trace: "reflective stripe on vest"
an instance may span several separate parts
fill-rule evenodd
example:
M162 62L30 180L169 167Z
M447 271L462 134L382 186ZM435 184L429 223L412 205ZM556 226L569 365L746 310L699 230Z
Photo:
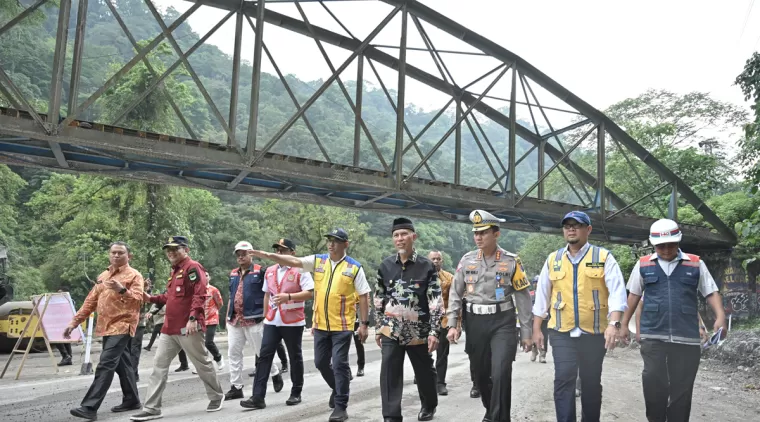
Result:
M354 285L354 280L362 266L359 262L348 256L337 264L333 273L331 262L327 254L316 255L313 277L315 285L313 311L313 328L325 331L346 331L353 330L356 312L355 307L357 297Z
M603 333L608 323L608 299L609 293L604 280L604 266L609 252L602 248L592 245L577 265L573 265L565 252L565 248L560 249L549 256L549 278L552 285L550 309L553 313L549 322L549 327L561 332L568 332L577 327L586 333L595 334Z
M267 286L267 290L270 295L270 301L265 303L266 309L265 315L268 321L273 321L279 308L281 320L286 324L291 324L303 321L305 320L304 301L290 301L283 303L276 307L271 307L271 297L279 293L298 293L302 291L300 285L301 274L298 268L289 267L282 276L282 280L278 282L277 277L279 265L274 265L267 268L265 275Z

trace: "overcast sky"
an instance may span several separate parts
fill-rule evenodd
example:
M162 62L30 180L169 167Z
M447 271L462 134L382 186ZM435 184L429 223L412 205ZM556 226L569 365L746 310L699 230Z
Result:
M710 1L704 0L633 1L577 0L425 0L425 4L519 55L596 108L603 109L620 100L637 95L650 88L671 90L680 93L695 91L709 92L718 99L746 106L740 91L733 83L747 59L760 45L760 2L752 7L753 0ZM292 73L305 80L329 77L329 71L312 41L270 25L265 28L265 41L285 73ZM359 37L365 37L391 9L382 2L327 2L337 16ZM455 78L465 82L474 79L493 63L476 57L445 55ZM426 107L441 107L447 98L412 83L406 100ZM190 24L202 35L225 14L204 6L189 19ZM232 54L234 42L234 19L230 19L209 41L226 52ZM338 31L338 27L317 3L305 3L304 8L312 23ZM465 49L462 42L427 25L432 39L438 49ZM398 45L398 16L375 42ZM249 53L244 57L251 62L254 37L250 28L245 28L243 50ZM160 7L173 6L183 12L191 3L181 0L155 0ZM293 16L299 16L293 4L269 4L270 9ZM437 71L425 53L410 53L410 60L429 61L422 68L432 73ZM329 46L328 51L337 67L350 53ZM410 20L409 46L424 46ZM381 75L386 84L396 87L395 72L383 71ZM355 66L351 65L344 75L345 79L355 79ZM495 89L494 93L508 95L507 91ZM268 63L263 69L273 72Z

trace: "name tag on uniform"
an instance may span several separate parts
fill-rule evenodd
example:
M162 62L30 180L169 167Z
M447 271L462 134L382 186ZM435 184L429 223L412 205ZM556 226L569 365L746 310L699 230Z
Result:
M505 298L505 292L504 288L500 287L495 289L496 299L498 301L503 301Z

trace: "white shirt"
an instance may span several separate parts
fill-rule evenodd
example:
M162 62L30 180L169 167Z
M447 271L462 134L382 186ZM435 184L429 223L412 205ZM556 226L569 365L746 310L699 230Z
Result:
M700 259L700 276L697 290L705 297L719 290L717 285L706 266L704 261ZM628 281L627 287L630 292L638 296L642 296L644 291L644 281L640 273L640 263L638 260L633 269ZM656 260L663 271L669 276L681 260L691 261L691 259L679 249L678 254L672 261L666 261L658 257L656 253L649 256L649 260Z
M264 319L264 325L287 326L305 326L305 320L294 323L285 323L282 321L279 308L277 308L275 312L275 318L271 321ZM302 291L314 290L314 282L311 274L300 269L299 268L299 273L301 273L300 282L300 287ZM281 282L285 274L290 268L286 266L278 266L277 275L277 279L278 283ZM268 283L265 282L262 289L264 293L268 293ZM274 307L271 301L271 295L270 298L270 308Z
M359 296L369 293L371 290L362 265L354 279L354 285L356 292ZM305 272L313 272L316 261L316 255L312 255L298 258L300 261ZM328 257L331 263L331 271L334 272L336 265L341 261L334 261Z
M605 283L609 292L608 299L608 319L611 313L616 311L623 312L627 311L627 296L624 279L618 263L612 254L610 253L605 261L604 272ZM549 264L548 258L540 273L535 293L535 302L533 308L533 315L543 318L547 318L550 304L552 290L552 286L549 276ZM572 255L569 250L569 245L564 248L564 252L568 258L574 265L579 263L585 256L591 245L587 242L579 251L576 255ZM579 327L575 327L570 333L571 337L577 337L584 333Z

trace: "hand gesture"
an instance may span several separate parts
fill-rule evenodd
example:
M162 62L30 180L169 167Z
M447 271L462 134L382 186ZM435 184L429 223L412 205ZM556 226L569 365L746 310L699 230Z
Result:
M67 326L63 333L63 335L65 339L69 339L71 334L75 328L75 327L70 325L68 326Z
M438 338L434 335L430 335L429 337L428 335L428 343L427 341L428 347L428 353L432 353L437 349L439 342Z
M542 331L538 330L534 330L532 337L532 343L535 344L539 351L543 351L544 349L544 336Z
M363 343L364 343L368 336L368 327L363 324L360 324L360 326L358 330L358 336L362 344Z
M459 335L461 335L461 331L454 327L450 328L447 334L447 339L448 339L450 343L457 344L458 338L459 340Z

